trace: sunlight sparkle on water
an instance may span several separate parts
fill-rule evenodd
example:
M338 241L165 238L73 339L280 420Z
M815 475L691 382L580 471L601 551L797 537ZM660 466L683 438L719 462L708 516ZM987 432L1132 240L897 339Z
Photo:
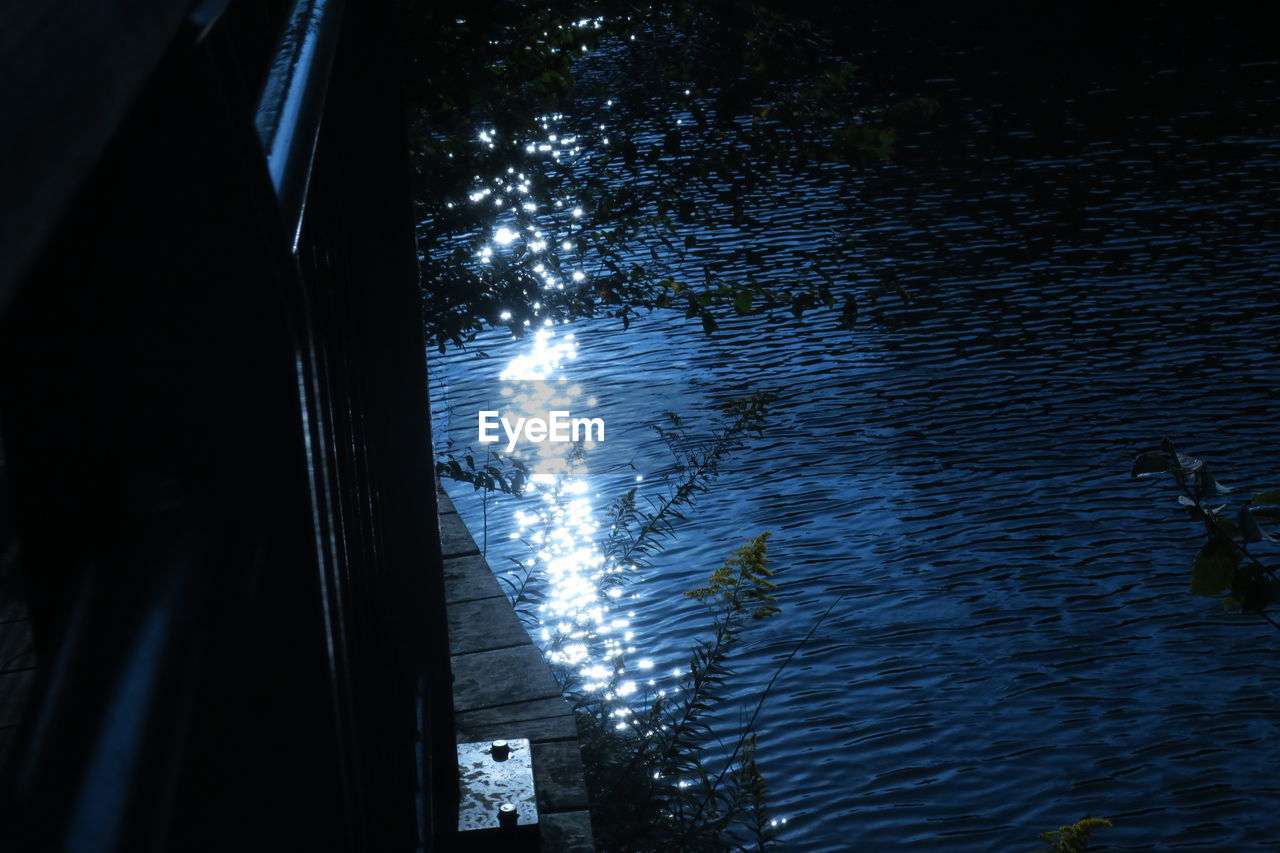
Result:
M631 617L614 608L630 605L639 593L626 588L625 579L636 568L626 561L610 563L603 550L601 494L605 483L592 481L588 461L593 441L575 446L546 441L519 445L513 455L527 467L526 497L512 511L517 530L510 537L529 546L528 556L520 558L538 595L535 606L527 608L538 622L534 631L548 658L578 675L584 689L606 699L619 728L630 726L641 685L653 685L653 676L665 682L665 665L657 668L649 658L628 664L628 656L638 653ZM558 253L575 253L586 206L572 197L538 197L531 176L506 165L504 175L475 175L468 201L486 207L495 221L490 221L488 244L474 250L477 266L501 262L524 267L544 295L531 303L539 314L549 295L591 278L577 263L566 263ZM587 414L598 402L567 375L579 352L573 334L561 332L552 318L540 316L518 321L530 329L499 376L501 400L490 404L508 418L545 418L551 409ZM590 142L558 124L566 118L559 113L540 116L541 138L504 141L525 151L524 167L555 162L572 163ZM498 137L491 127L478 130L477 147L492 149ZM628 668L645 671L645 681L629 679ZM513 311L500 311L501 322L514 325Z
M582 679L583 688L618 703L617 710L625 719L633 714L627 704L640 693L636 681L624 679L627 655L636 651L630 616L613 611L613 602L624 596L621 586L609 579L622 571L618 566L609 565L601 549L597 507L585 457L581 452L565 453L565 446L546 441L516 451L529 470L529 496L535 500L513 511L519 538L530 544L532 555L527 564L543 593L535 611L545 652L552 661L572 669ZM572 333L558 334L550 327L537 330L525 352L512 358L501 373L503 409L507 417L543 417L551 409L579 411L595 405L595 397L583 400L583 388L564 374L579 352Z
M533 351L514 357L499 376L499 380L546 380L552 378L560 369L563 362L576 357L577 351L571 336L565 336L558 341L553 330L543 329L535 333ZM535 414L545 415L545 409Z

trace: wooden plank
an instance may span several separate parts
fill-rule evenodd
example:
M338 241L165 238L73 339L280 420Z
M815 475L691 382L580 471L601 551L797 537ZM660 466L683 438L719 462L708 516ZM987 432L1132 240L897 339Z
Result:
M444 578L446 601L450 605L471 600L499 597L505 597L505 592L482 555L473 555L451 558L444 561Z
M456 508L448 494L441 489L438 489L437 493L438 513L441 515L457 512Z
M574 740L532 744L534 772L538 807L540 814L562 811L570 811L586 809L588 805L585 787L583 783L584 771L578 742Z
M442 515L439 520L442 554L446 559L459 556L479 554L479 549L466 526L457 513Z
M491 650L531 643L531 639L505 597L498 597L457 603L448 608L448 624L450 652L455 655Z
M579 734L573 715L567 711L567 704L566 711L560 715L538 719L518 721L506 721L480 725L470 724L459 719L458 725L458 743L490 741L501 739L526 738L535 744L557 741L569 741L577 745Z
M454 656L451 660L454 677L455 708L457 712L548 697L560 697L559 687L536 648L531 643L514 647Z
M595 848L589 812L583 810L571 812L555 813L540 816L540 829L542 844L542 849L559 853L594 853Z
M481 727L508 722L518 723L562 716L571 712L567 701L561 696L557 696L517 702L459 712L456 717L459 728L479 729Z

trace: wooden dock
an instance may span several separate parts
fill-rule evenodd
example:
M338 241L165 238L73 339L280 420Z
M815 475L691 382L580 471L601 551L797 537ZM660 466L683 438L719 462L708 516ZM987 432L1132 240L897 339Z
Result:
M543 851L558 853L591 853L594 849L575 718L539 649L533 644L472 536L447 495L441 490L438 496L458 743L523 738L531 740Z

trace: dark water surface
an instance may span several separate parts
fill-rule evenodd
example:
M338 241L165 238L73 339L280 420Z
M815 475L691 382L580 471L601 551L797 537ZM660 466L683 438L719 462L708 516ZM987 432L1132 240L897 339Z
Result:
M682 665L703 620L681 595L747 537L768 529L785 612L746 642L734 688L749 709L780 660L833 600L840 603L776 685L760 718L760 759L793 850L1030 850L1037 832L1093 814L1116 822L1098 841L1115 850L1247 850L1280 848L1280 632L1186 593L1197 536L1166 489L1126 478L1132 456L1166 435L1209 460L1223 480L1246 491L1280 485L1280 275L1274 193L1280 173L1279 64L1228 49L1178 62L1159 49L1117 68L1077 69L1044 90L1018 84L1017 72L950 46L902 86L943 100L945 121L911 140L896 162L841 181L783 183L748 241L704 249L698 259L730 276L748 248L786 279L815 240L847 239L857 263L844 268L842 282L865 283L891 271L914 298L909 306L886 296L853 334L815 323L733 321L711 339L696 324L655 316L624 333L614 322L574 326L579 353L568 371L596 394L611 435L589 458L599 508L645 473L647 489L664 462L647 427L663 409L699 416L715 398L765 387L781 393L766 436L736 457L635 591L634 645L661 670ZM499 367L530 344L494 340L491 361L451 358L434 366L435 381L455 409L449 432L466 441ZM528 554L511 538L516 501L493 499L486 510L491 563ZM479 501L462 495L467 520L480 531Z

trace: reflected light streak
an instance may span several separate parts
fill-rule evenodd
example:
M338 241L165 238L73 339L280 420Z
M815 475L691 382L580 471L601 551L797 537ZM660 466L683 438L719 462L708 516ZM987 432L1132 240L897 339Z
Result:
M646 677L637 681L626 677L626 657L637 652L630 616L614 608L639 596L624 586L632 565L608 565L603 553L601 516L590 489L587 454L595 443L588 441L577 445L552 442L523 443L512 454L528 467L527 499L513 515L518 530L510 536L529 545L530 588L540 592L535 615L539 623L535 632L547 656L576 675L583 690L595 693L612 703L611 715L622 729L631 724L631 706L643 693L664 695L651 678L666 671L646 658L632 665ZM576 252L585 209L577 198L536 198L531 177L509 165L503 175L475 176L467 201L485 207L504 224L490 221L487 243L474 248L477 266L509 265L524 266L546 294L590 281L580 259L563 266L558 254ZM501 409L507 418L545 418L550 410L588 411L597 403L565 374L578 353L573 333L558 333L552 319L538 316L536 332L527 318L518 322L531 329L523 352L510 360L500 374ZM553 113L538 117L542 138L503 140L524 149L530 165L541 163L576 163L589 139L556 127L566 116ZM482 127L477 134L477 147L492 150L499 139L494 127ZM511 310L500 310L500 321L511 325L515 321ZM599 27L599 20L584 19L578 25ZM543 301L536 301L533 310L541 313Z
M633 714L627 704L642 693L636 682L625 678L627 654L635 651L630 615L613 611L614 601L621 597L619 568L608 565L600 547L600 531L584 447L544 442L522 445L515 454L529 467L529 495L536 501L533 509L518 508L513 516L519 535L533 551L527 566L543 594L536 610L544 652L551 660L577 674L583 689L618 703L614 710L624 728ZM552 409L578 410L595 404L595 399L582 400L583 388L568 377L566 367L579 355L573 333L560 334L546 326L531 336L532 344L526 352L511 359L500 374L502 407L507 417L543 417ZM640 662L640 669L652 668L651 661Z

